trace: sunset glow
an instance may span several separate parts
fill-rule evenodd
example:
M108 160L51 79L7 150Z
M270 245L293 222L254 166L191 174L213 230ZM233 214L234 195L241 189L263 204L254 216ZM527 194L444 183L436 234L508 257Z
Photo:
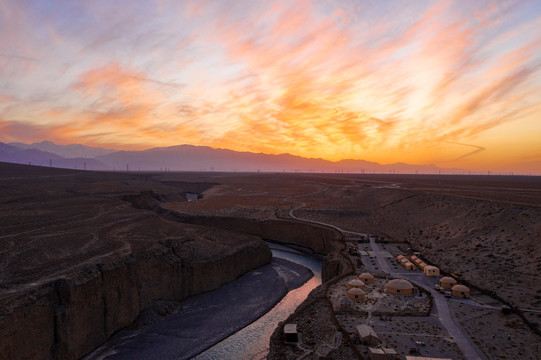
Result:
M284 153L332 160L361 159L383 163L401 162L477 170L541 172L541 1L522 1L314 1L100 1L0 0L0 142L30 142L48 140L61 144L77 143L119 149L137 149L189 144L274 154Z

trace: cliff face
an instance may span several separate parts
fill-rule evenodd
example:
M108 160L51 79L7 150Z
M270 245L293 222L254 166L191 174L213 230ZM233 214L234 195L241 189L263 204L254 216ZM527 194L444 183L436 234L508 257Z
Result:
M343 275L347 273L353 272L355 269L351 262L347 258L343 256L338 249L326 256L322 264L322 282L325 283L334 278L338 276Z
M164 217L185 223L194 224L223 229L234 229L240 232L257 236L262 238L301 246L310 248L320 254L326 255L335 250L334 247L334 242L340 239L341 235L336 231L327 227L290 220L257 220L233 217L205 216L193 215L185 214L162 208L158 208L157 212Z
M76 359L86 355L102 343L114 332L131 324L141 310L157 299L181 299L215 289L247 272L271 261L272 254L263 241L254 238L244 242L234 250L212 259L188 260L180 254L186 253L184 244L180 241L166 242L142 254L130 256L116 263L102 264L86 269L73 278L57 280L36 289L13 296L0 313L0 326L2 333L0 340L0 353L3 359L19 359L23 358L42 359Z
M322 281L325 282L337 276L354 270L339 252L345 250L343 243L338 241L342 235L337 231L331 228L311 223L304 223L299 221L278 219L261 221L252 219L230 217L208 216L196 216L159 208L158 213L167 218L174 219L181 222L227 229L233 228L244 233L255 235L266 239L305 247L311 249L320 254L325 255L322 265Z
M220 228L230 228L267 239L310 248L320 254L325 255L322 265L322 285L313 290L309 296L285 322L280 322L271 337L268 359L283 359L287 357L282 336L284 323L291 322L300 324L304 341L309 344L313 344L324 339L330 343L334 340L335 331L343 331L332 314L332 306L326 297L326 289L329 282L347 274L353 273L354 267L350 260L342 255L346 250L341 234L332 228L311 223L305 223L295 220L258 220L246 218L194 215L186 214L158 207L157 212L167 218L185 223L209 226ZM351 344L349 337L345 336L343 341L339 347L333 351L329 358L345 359L356 358L360 356Z

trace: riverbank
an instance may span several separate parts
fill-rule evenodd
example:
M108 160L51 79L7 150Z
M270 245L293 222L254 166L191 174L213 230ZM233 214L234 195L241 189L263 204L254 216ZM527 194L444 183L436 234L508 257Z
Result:
M242 360L262 360L266 359L269 351L269 344L271 336L279 324L287 319L290 315L294 313L298 307L321 283L321 277L322 263L315 258L284 251L277 250L273 250L273 256L280 257L304 266L312 270L314 276L308 281L298 288L288 292L286 296L268 312L256 321L240 330L235 333L194 358L196 360L230 359Z
M122 359L189 359L207 349L258 319L272 308L291 290L299 287L313 276L313 272L305 267L283 259L273 258L272 263L261 267L246 274L235 281L216 290L195 296L179 303L171 302L159 302L140 315L136 322L137 330L123 330L116 334L103 346L85 358L86 360L95 359L117 360Z

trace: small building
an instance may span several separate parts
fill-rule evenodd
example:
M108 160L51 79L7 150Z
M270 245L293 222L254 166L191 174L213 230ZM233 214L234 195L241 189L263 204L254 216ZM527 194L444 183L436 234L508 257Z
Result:
M367 272L361 273L363 274L358 275L358 279L362 281L366 284L368 284L374 282L374 276L371 274Z
M423 268L425 275L430 276L439 276L440 274L439 268L438 268L434 266L428 265Z
M368 350L368 356L370 360L394 360L398 359L398 355L396 351L394 349L390 348L375 348L369 347Z
M415 260L414 263L419 269L424 270L424 268L428 265L425 262L418 258L418 259Z
M365 283L357 278L352 280L347 283L347 289L357 288L361 289L365 289Z
M376 332L368 325L362 324L356 326L356 330L358 334L361 343L366 345L370 345L374 346L379 344L380 341L378 336Z
M412 255L411 257L410 255L410 259L413 263L416 259L420 259L415 255Z
M416 268L414 264L409 261L407 261L407 262L403 264L403 267L407 270L416 270Z
M386 292L399 295L409 295L413 294L413 286L408 280L402 279L395 279L388 281L386 287Z
M285 324L284 327L284 337L286 342L295 343L299 342L298 341L298 340L297 324L291 323L289 324Z
M467 286L459 284L454 286L451 288L452 296L463 298L469 298L470 296L470 290Z
M447 277L442 277L439 281L440 286L445 289L451 289L455 284L456 286L457 282L454 278L446 276Z
M365 299L366 295L364 291L359 288L352 288L348 290L346 294L347 298L354 300L361 300Z
M351 300L346 297L345 297L341 300L340 307L343 310L350 310L352 306L352 304Z
M396 258L398 262L399 260L399 262L406 257L403 255L397 255Z

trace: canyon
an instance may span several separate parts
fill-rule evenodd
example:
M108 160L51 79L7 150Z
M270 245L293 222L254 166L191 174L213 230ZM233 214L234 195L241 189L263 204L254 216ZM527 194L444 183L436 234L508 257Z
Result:
M540 309L541 286L536 281L541 265L541 207L540 180L536 177L342 174L232 173L204 172L181 173L167 172L90 172L0 163L0 181L2 188L0 226L0 323L4 332L0 342L0 352L8 358L80 358L93 350L119 329L136 326L135 318L156 300L179 300L218 288L247 272L270 262L271 254L264 240L284 242L309 248L323 258L322 283L289 319L309 322L302 325L306 339L314 343L340 329L325 294L328 287L355 271L356 265L347 257L343 234L331 226L316 223L329 223L347 230L374 234L405 249L413 248L444 271L459 274L463 280L497 297L521 314L522 327L529 329L533 340L539 331L539 313L521 312L521 308ZM330 352L331 357L360 357L352 343L354 339L345 334L338 347ZM282 324L278 324L271 341L269 359L283 356ZM197 200L187 201L186 193L201 194ZM291 217L292 208L299 219ZM514 278L513 286L505 286Z

